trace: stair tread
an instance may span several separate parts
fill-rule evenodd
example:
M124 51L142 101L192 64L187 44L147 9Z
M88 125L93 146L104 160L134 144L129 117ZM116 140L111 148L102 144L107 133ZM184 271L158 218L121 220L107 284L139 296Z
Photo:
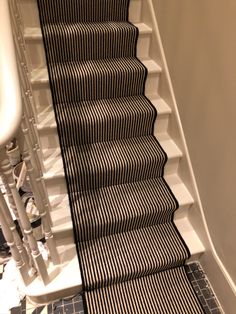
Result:
M187 276L185 268L181 266L143 277L120 283L116 285L109 286L102 289L97 289L93 291L85 292L85 301L92 309L96 303L96 314L111 313L111 308L113 313L132 314L130 313L161 314L171 314L176 313L187 314L191 313L198 314L203 314L204 312L199 303L197 296L194 292L193 288ZM122 312L115 311L122 308ZM139 310L134 312L134 308Z
M42 130L48 128L56 128L56 121L53 106L49 106L45 107L41 105L38 109L38 119L39 123L37 126L38 130ZM156 96L155 98L148 98L157 111L157 118L158 120L158 116L163 115L169 114L171 113L171 109L167 104L162 98Z
M78 243L80 248L79 253L81 263L82 271L84 275L84 282L86 289L92 289L110 284L121 282L146 275L152 274L156 272L183 264L186 258L188 258L188 252L184 244L180 238L173 223L169 222L164 224L157 225L124 233L116 234L93 240Z
M63 230L63 228L67 229L72 227L71 215L70 210L69 204L68 195L63 193L59 195L50 195L49 198L52 209L53 228L57 231ZM194 202L194 201L191 195L184 184L181 180L177 175L169 175L164 177L165 179L178 202L179 206L178 211L174 212L179 214L182 210L182 207L187 206L191 206ZM103 192L109 189L113 189L113 187L109 188L106 188L95 191L87 192L95 195ZM82 203L81 202L76 195L73 198L74 201L72 202L74 207L78 206L78 202ZM119 202L124 203L123 197L122 199L116 199L113 196L113 201L118 203ZM114 188L120 190L125 190L125 187L121 186L121 187L118 186ZM130 197L125 193L121 194L120 191L120 195L125 198ZM86 193L82 193L85 200L86 198ZM183 232L185 235L186 228L184 228ZM95 206L90 210L95 210L96 206ZM144 210L140 207L140 211ZM135 183L139 185L139 182ZM113 208L108 210L114 210ZM117 210L121 210L119 207ZM115 195L116 190L113 194ZM158 178L154 180L159 180Z
M42 32L40 27L35 27L36 26L32 27L26 27L24 30L24 37L26 41L33 40L42 40ZM139 32L140 35L149 34L153 33L152 32L152 29L147 25L144 23L134 23L133 25L138 28Z
M48 54L48 62L51 63L60 62L105 59L110 58L133 57L136 55L136 43L138 35L138 29L133 25L125 21L104 21L106 22L80 23L82 22L60 23L50 23L43 26L44 32L48 42L50 42L50 50L52 53Z
M113 185L148 179L163 176L163 167L166 161L166 156L158 141L151 135L134 138L122 139L106 142L95 143L76 146L65 147L64 150L66 162L67 163L75 165L67 169L67 175L70 179L71 184L70 185L71 191L77 191L79 186L81 190L88 190ZM75 178L75 170L74 168L77 163L79 165L79 169L75 169L79 176Z
M36 69L31 72L31 83L34 84L47 83L49 82L48 71L46 67L42 67L37 69ZM154 60L141 60L143 64L147 69L148 73L161 73L162 69Z
M89 240L100 237L112 234L145 227L160 223L166 222L170 220L178 204L174 200L172 195L163 178L158 178L149 180L107 187L92 191L88 191L79 193L73 193L71 205L74 212L81 212L77 219L78 231L78 236L81 241Z
M184 205L190 205L194 203L194 201L191 195L185 185L181 180L176 174L171 174L173 175L168 175L164 177L169 186L171 190L178 202L179 206L180 207ZM55 210L67 207L69 208L69 204L68 195L63 193L59 195L50 195L49 198L51 206L53 209L54 212Z
M46 14L41 14L43 24L48 24L54 22L68 23L76 21L77 22L85 22L108 21L126 21L128 17L127 14L129 10L127 0L112 0L112 3L103 2L101 7L101 0L90 0L89 2L86 0L75 1L65 5L65 0L57 0L57 5L53 7L53 11L51 8L51 1L43 2L38 3L39 12L46 12ZM73 14L68 14L68 8L73 11ZM90 9L94 7L96 9Z
M65 104L58 104L57 106L63 107L59 110L65 110L67 113L60 117L58 124L59 128L63 128L67 130L67 134L73 134L73 139L67 136L66 141L67 146L78 144L85 144L97 142L101 142L114 140L148 135L152 133L154 121L156 116L156 112L152 105L144 95L119 98L88 101L84 101L76 103L66 104L66 110L63 108Z
M43 152L44 159L45 171L44 175L45 179L60 176L64 176L63 163L62 164L61 151L59 147L55 149L44 149ZM159 141L160 145L165 147L165 151L169 160L172 158L179 158L182 156L182 152L180 150L171 138L166 134L162 137L163 139Z

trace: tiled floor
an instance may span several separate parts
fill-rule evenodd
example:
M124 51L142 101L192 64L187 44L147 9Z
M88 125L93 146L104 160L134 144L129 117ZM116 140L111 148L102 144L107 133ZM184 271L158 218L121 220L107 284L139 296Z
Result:
M199 263L192 263L185 266L189 278L203 307L206 314L221 314L222 312L215 296L211 288L208 280L204 272ZM21 306L11 309L11 314L52 314L84 314L83 300L81 295L78 295L71 298L64 299L45 306L38 307L36 308L31 304L25 300L22 302ZM1 273L2 267L0 267L0 280L1 278Z
M219 304L207 278L200 264L198 263L191 263L186 266L186 268L187 274L198 297L200 302L202 305L206 314L220 314L223 312L220 308Z

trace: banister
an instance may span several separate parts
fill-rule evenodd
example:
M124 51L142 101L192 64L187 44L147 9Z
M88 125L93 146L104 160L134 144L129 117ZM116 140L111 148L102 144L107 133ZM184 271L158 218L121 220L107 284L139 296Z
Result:
M18 74L16 58L13 38L11 25L10 18L9 5L8 0L0 0L0 19L2 27L0 27L0 148L3 146L13 138L19 127L21 121L22 111L21 94Z

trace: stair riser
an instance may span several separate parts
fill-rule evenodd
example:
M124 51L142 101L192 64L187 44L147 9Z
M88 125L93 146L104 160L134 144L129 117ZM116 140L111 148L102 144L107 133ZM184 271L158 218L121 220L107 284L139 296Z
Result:
M56 241L65 239L66 238L72 239L71 240L71 242L75 241L73 240L74 234L72 224L71 227L65 227L67 228L60 227L56 227L58 228L52 227L52 229L53 235Z
M42 39L33 39L27 38L26 41L26 45L27 57L29 69L31 71L39 68L46 67L46 61L44 48ZM138 39L137 48L137 57L140 59L147 59L149 55L149 49L150 45L151 35L150 33L146 33L144 34L140 34Z
M22 17L23 22L25 27L38 27L40 23L39 22L38 9L36 0L23 0L21 1L20 2L20 6ZM129 21L133 23L137 23L140 22L141 15L142 1L140 0L132 0L130 1L129 12Z
M50 106L52 103L50 92L48 79L43 81L38 80L33 82L32 83L33 91L35 102L36 107L42 106ZM148 73L145 85L145 94L157 94L158 89L159 79L160 73L156 72Z
M54 125L53 127L47 127L37 130L39 131L39 135L41 147L42 149L46 149L57 148L59 145L59 140L58 136L57 129ZM157 119L154 126L154 134L158 139L158 135L162 133L166 133L167 132L168 124L168 115L159 115Z

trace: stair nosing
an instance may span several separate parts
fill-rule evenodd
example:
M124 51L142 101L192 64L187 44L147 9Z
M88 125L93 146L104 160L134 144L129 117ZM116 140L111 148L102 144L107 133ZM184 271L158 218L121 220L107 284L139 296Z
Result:
M37 126L38 131L40 132L49 131L47 130L55 131L56 133L57 126L53 107L51 106L50 110L43 113L39 113L38 115L40 121ZM171 114L171 110L170 108L162 98L157 98L159 99L150 100L150 101L155 108L157 112L158 116L162 116ZM53 116L51 117L48 116L51 115ZM45 118L47 121L45 123ZM51 118L47 120L47 118Z
M30 79L32 86L45 85L45 84L48 85L49 83L49 78L48 73L47 66L43 66L43 67L36 69L31 72L31 76ZM152 59L148 59L146 60L140 60L143 65L147 68L148 74L149 75L159 74L162 72L162 68L153 60Z
M24 38L26 42L28 42L42 40L42 32L40 27L25 27L24 32ZM152 33L152 29L147 25L145 23L139 22L141 23L133 23L133 25L137 27L139 30L139 35L148 35Z

